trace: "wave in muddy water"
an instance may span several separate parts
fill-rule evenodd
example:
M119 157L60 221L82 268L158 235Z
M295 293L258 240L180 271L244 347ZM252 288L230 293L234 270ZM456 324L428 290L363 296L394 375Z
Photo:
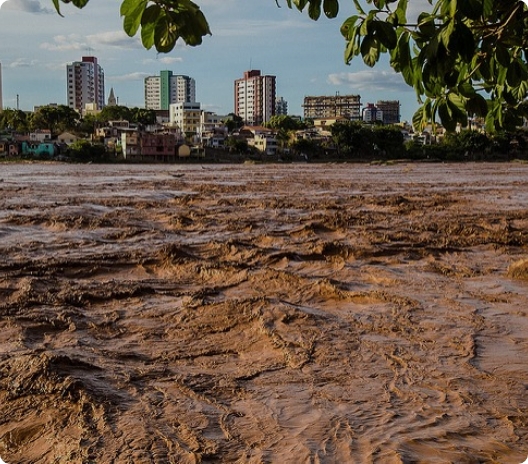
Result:
M227 462L250 463L522 463L528 454L528 329L526 261L528 237L528 166L515 164L365 166L361 165L127 166L30 165L4 165L0 192L0 455L7 463L168 463Z

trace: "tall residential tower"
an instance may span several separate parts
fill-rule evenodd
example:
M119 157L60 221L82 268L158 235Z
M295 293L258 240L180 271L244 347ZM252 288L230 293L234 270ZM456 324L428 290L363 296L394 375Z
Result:
M68 106L82 113L85 109L87 105L95 106L95 109L102 109L105 105L104 74L103 70L99 65L96 57L90 56L84 56L82 60L67 65L67 80Z
M195 80L189 76L181 75L173 75L172 71L166 70L160 72L160 76L150 76L145 79L145 108L155 110L168 110L170 105L174 103L191 102L195 102L196 98L196 87Z
M276 76L262 76L260 70L251 70L244 72L244 77L234 81L234 113L238 116L242 118L246 125L260 125L269 120L275 114L276 90Z

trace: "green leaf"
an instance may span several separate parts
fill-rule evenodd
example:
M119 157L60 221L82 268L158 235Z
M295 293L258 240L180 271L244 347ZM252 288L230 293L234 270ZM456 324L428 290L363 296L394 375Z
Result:
M144 12L142 16L141 23L141 37L143 45L146 49L151 49L155 42L154 33L157 20L160 15L162 9L156 4L147 7Z
M427 124L427 120L425 117L424 111L424 107L422 106L417 109L417 110L414 114L412 120L412 124L416 131L422 131L426 124Z
M466 25L462 23L458 23L450 39L449 46L449 50L460 55L464 61L471 61L475 53L475 41L473 35L471 31Z
M313 20L318 20L321 14L321 0L310 0L308 11L309 17Z
M78 8L82 9L88 2L88 0L71 0L71 3Z
M380 46L379 42L376 37L369 35L362 40L361 46L361 53L363 60L367 66L372 67L375 65L379 58L380 52Z
M381 21L373 21L373 25L375 29L377 37L382 44L389 50L395 48L397 44L397 36L393 26L387 22Z
M60 5L59 0L52 0L55 8L57 12L60 16L63 16L60 11Z
M141 0L123 0L120 7L120 14L121 16L125 16L136 9L141 2Z
M295 4L299 11L303 11L305 7L309 0L293 0L294 5Z
M354 5L356 9L361 15L365 15L366 14L361 5L359 1L357 0L353 0Z
M147 3L147 0L143 0L136 2L136 6L133 10L129 10L125 16L123 24L124 31L131 37L135 35L140 25L143 12Z
M511 58L510 55L509 48L504 45L500 43L497 43L495 49L495 57L498 63L502 66L507 68L509 66Z
M467 98L472 98L475 94L475 90L472 84L468 82L464 82L458 85L458 92L463 96Z
M438 106L437 108L439 117L442 124L448 131L454 131L456 128L457 122L452 113L450 108L445 99L443 99L438 101Z
M453 33L455 29L455 22L452 20L448 20L444 25L441 30L439 34L439 39L440 37L441 42L445 47L447 49L451 40L451 36Z
M484 97L480 94L476 94L468 100L466 104L466 110L471 116L475 115L476 116L485 117L488 113L488 103Z
M340 29L341 34L346 38L344 39L350 40L352 36L356 34L356 23L359 18L359 16L357 15L353 15L346 19L344 23L342 25Z
M174 47L176 42L179 37L175 25L174 26L166 14L160 16L156 24L154 33L154 37L156 50L163 53L167 53L171 51Z
M457 110L463 113L465 112L465 104L461 97L457 94L453 92L450 92L447 97L449 102L452 103Z
M475 20L479 19L481 17L483 10L483 2L478 0L464 0L459 3L459 8L462 14L468 18Z
M326 17L330 18L334 18L338 15L339 9L339 5L338 0L323 0L323 9L326 16Z
M348 41L347 46L345 50L345 64L349 64L353 57L358 55L360 50L358 45L359 39L358 33L358 28L357 26L352 29L350 38Z
M487 17L493 13L494 9L494 1L492 0L483 0L482 3L482 15L485 17Z
M521 83L522 79L522 73L523 75L521 64L515 59L508 67L506 78L508 84L513 87L517 87Z
M400 0L398 1L398 5L394 13L394 14L397 18L397 24L406 24L407 22L406 11L407 13L408 0Z

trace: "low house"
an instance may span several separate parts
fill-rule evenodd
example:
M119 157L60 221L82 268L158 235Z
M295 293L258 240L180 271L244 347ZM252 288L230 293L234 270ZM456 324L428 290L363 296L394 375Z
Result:
M239 135L245 138L249 146L253 147L263 154L271 156L277 154L277 142L274 131L262 126L243 126L239 131Z
M270 134L257 134L252 138L247 139L248 145L253 147L260 152L268 156L272 156L277 154L277 141L274 135Z
M176 159L176 138L174 134L170 133L150 133L139 131L126 131L121 134L122 153L124 158L129 161L144 162L174 162Z
M336 116L332 118L317 118L313 119L313 122L315 130L320 131L326 131L331 129L329 129L334 123L339 122L343 122L350 121L350 118L349 118L342 116Z
M51 142L30 143L26 142L22 142L21 147L23 156L29 156L43 158L48 158L50 159L57 155L57 148L55 144Z
M51 136L51 131L46 129L41 129L43 130L37 130L29 134L29 141L32 143L36 143L47 142L51 141L52 135Z
M71 133L67 132L63 132L57 136L57 142L63 144L70 145L77 141L80 138L75 135Z

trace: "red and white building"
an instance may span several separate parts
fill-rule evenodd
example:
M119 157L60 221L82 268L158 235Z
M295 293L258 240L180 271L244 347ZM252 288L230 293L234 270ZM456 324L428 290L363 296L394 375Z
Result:
M263 124L269 120L275 114L276 92L276 76L262 76L260 70L251 70L244 72L244 77L234 81L234 113L238 116L242 118L245 124L254 126Z

